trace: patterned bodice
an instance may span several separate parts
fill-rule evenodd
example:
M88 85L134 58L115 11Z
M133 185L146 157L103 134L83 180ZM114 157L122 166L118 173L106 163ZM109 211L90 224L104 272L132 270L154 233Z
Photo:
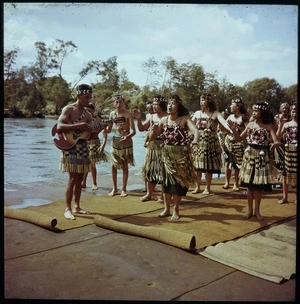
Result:
M297 142L297 126L290 126L286 128L286 139L287 143L293 143Z
M269 132L267 129L263 128L249 128L247 131L247 143L252 145L267 146L269 145L270 141L270 137Z
M213 114L213 113L209 116L211 117L204 116L202 111L197 111L194 115L195 119L196 117L196 122L195 124L198 129L201 130L209 129L215 131L217 130L218 122L217 120L211 118Z
M186 129L182 127L178 124L174 126L175 125L168 125L168 118L170 117L167 117L166 124L164 127L163 132L163 136L164 144L169 145L179 145L184 146L182 145L187 145L188 140L187 135Z

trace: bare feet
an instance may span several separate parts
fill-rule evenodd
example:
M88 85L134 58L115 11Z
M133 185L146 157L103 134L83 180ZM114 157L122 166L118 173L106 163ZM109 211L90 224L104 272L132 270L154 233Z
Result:
M143 202L150 201L152 199L150 195L148 195L148 194L144 196L139 199Z
M96 185L93 185L92 188L92 190L98 190L100 188Z
M126 191L122 190L120 196L122 197L126 197L128 195Z
M253 212L249 211L242 217L245 219L249 219L253 216Z
M228 184L227 186L226 184L221 187L224 189L229 189L230 188Z
M208 195L212 193L206 189L201 193L204 195Z
M79 208L81 207L77 207L73 209L73 213L82 214L90 214L90 212L86 210Z
M157 201L159 203L163 203L164 201L162 198L158 198Z
M238 186L234 185L233 188L234 191L239 191L240 190Z
M158 215L158 217L162 218L167 217L171 215L169 211L165 210L163 212Z
M262 216L258 213L255 214L255 215L259 221L262 221L266 218Z
M113 189L113 190L107 195L111 197L116 195L119 193L117 191Z

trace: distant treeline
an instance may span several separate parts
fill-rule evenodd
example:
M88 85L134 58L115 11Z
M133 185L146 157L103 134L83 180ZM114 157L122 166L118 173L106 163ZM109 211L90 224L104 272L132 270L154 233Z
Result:
M89 74L94 73L99 80L95 83L90 84L93 88L93 100L99 113L106 115L113 109L111 97L116 94L123 94L129 109L138 108L146 113L146 104L154 95L159 93L166 97L175 94L179 95L188 109L193 112L199 109L199 100L202 93L209 92L214 95L220 111L229 109L231 100L237 97L242 98L245 104L250 108L253 103L259 101L265 101L269 103L273 113L278 113L280 103L285 102L291 104L297 101L297 83L285 89L275 80L266 77L247 82L242 86L233 85L225 78L219 80L216 73L207 73L199 63L187 63L179 64L171 56L159 63L153 56L140 65L147 76L144 86L139 86L129 80L126 69L118 70L117 56L108 59L88 62L78 74L78 79L71 83L67 83L62 74L64 59L72 52L77 50L77 46L72 42L57 39L49 48L42 42L35 43L37 53L35 62L28 66L24 66L19 69L15 69L19 48L4 52L4 117L43 117L47 115L59 115L63 107L76 99L75 87L80 83L84 83L84 78Z

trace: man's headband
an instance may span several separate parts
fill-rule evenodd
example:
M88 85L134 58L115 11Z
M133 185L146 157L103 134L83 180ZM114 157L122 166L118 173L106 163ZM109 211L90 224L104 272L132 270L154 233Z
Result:
M269 104L265 102L266 103L256 104L252 107L257 110L260 110L265 111L269 110Z
M92 89L77 89L77 95L84 95L91 94L92 93Z

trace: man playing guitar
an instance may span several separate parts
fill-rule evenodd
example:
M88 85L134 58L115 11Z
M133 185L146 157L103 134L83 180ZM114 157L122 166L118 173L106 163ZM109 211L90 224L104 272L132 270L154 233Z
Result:
M91 165L88 153L87 140L85 139L81 139L70 149L62 151L60 166L60 171L64 172L68 172L69 176L65 194L66 206L64 214L66 219L75 220L73 213L88 214L89 212L80 208L81 186L84 174L91 170ZM92 96L92 87L86 84L82 84L77 87L77 98L76 102L65 106L62 110L62 112L58 119L57 128L57 132L64 133L72 132L75 130L86 131L90 131L90 124L92 121L92 114L85 109L89 106ZM71 205L74 196L74 207L72 212Z

